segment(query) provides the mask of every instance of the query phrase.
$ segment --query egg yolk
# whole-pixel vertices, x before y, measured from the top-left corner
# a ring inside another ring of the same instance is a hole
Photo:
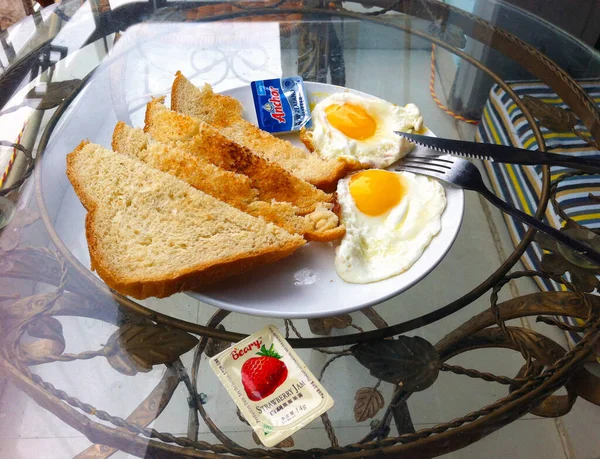
[[[341,105],[335,104],[325,107],[325,111],[328,122],[334,127],[343,133],[347,137],[358,140],[364,140],[370,138],[375,134],[377,126],[375,121],[362,106],[349,103],[345,103]]]
[[[400,176],[396,173],[383,170],[372,169],[361,172],[354,175],[350,178],[349,189],[350,193],[358,209],[363,213],[370,216],[377,216],[386,213],[398,204],[402,199],[406,193],[406,188]]]

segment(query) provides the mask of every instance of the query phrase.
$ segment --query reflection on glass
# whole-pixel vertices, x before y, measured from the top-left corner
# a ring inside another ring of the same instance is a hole
[[[14,215],[15,211],[15,207],[13,203],[9,200],[1,196],[0,197],[0,229],[5,227],[12,219]]]

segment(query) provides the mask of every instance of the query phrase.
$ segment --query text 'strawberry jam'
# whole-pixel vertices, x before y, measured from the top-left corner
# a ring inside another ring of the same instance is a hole
[[[284,78],[254,81],[251,86],[258,123],[259,128],[274,134],[280,134],[298,131],[304,127],[309,128],[311,117],[307,97],[302,78],[298,76]]]
[[[275,326],[271,325],[233,345],[210,360],[210,365],[264,445],[268,447],[274,446],[322,414],[333,406],[333,400],[289,345]]]

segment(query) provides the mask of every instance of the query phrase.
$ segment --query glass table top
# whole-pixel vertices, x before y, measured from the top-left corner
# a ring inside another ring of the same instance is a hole
[[[85,209],[67,176],[67,155],[85,140],[110,149],[116,122],[148,130],[147,103],[160,96],[170,108],[173,77],[180,71],[195,87],[210,84],[215,92],[239,99],[245,119],[256,123],[250,82],[299,75],[304,79],[311,110],[328,95],[355,93],[384,100],[396,106],[417,105],[429,135],[596,159],[600,136],[600,53],[561,29],[517,7],[498,1],[372,1],[364,2],[270,1],[214,2],[67,0],[39,9],[0,34],[0,457],[369,457],[508,457],[593,458],[600,448],[596,432],[600,424],[598,267],[497,209],[477,193],[445,185],[446,206],[439,231],[412,269],[382,282],[349,285],[335,273],[336,242],[310,241],[290,257],[207,287],[184,283],[173,296],[139,299],[110,288],[91,266]],[[332,409],[271,449],[261,445],[208,364],[209,358],[270,323],[279,328],[336,402]],[[597,247],[600,183],[597,176],[566,168],[473,160],[490,190],[508,203],[593,247]],[[282,137],[305,151],[298,133]],[[371,363],[355,358],[365,349],[376,356]],[[282,170],[296,177],[298,170]]]

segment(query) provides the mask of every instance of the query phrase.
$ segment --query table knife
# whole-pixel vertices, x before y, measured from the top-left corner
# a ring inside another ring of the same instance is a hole
[[[543,165],[558,166],[576,169],[593,174],[600,174],[600,159],[591,159],[524,149],[496,144],[480,143],[447,139],[396,131],[396,133],[414,143],[442,153],[497,162],[528,165]]]

